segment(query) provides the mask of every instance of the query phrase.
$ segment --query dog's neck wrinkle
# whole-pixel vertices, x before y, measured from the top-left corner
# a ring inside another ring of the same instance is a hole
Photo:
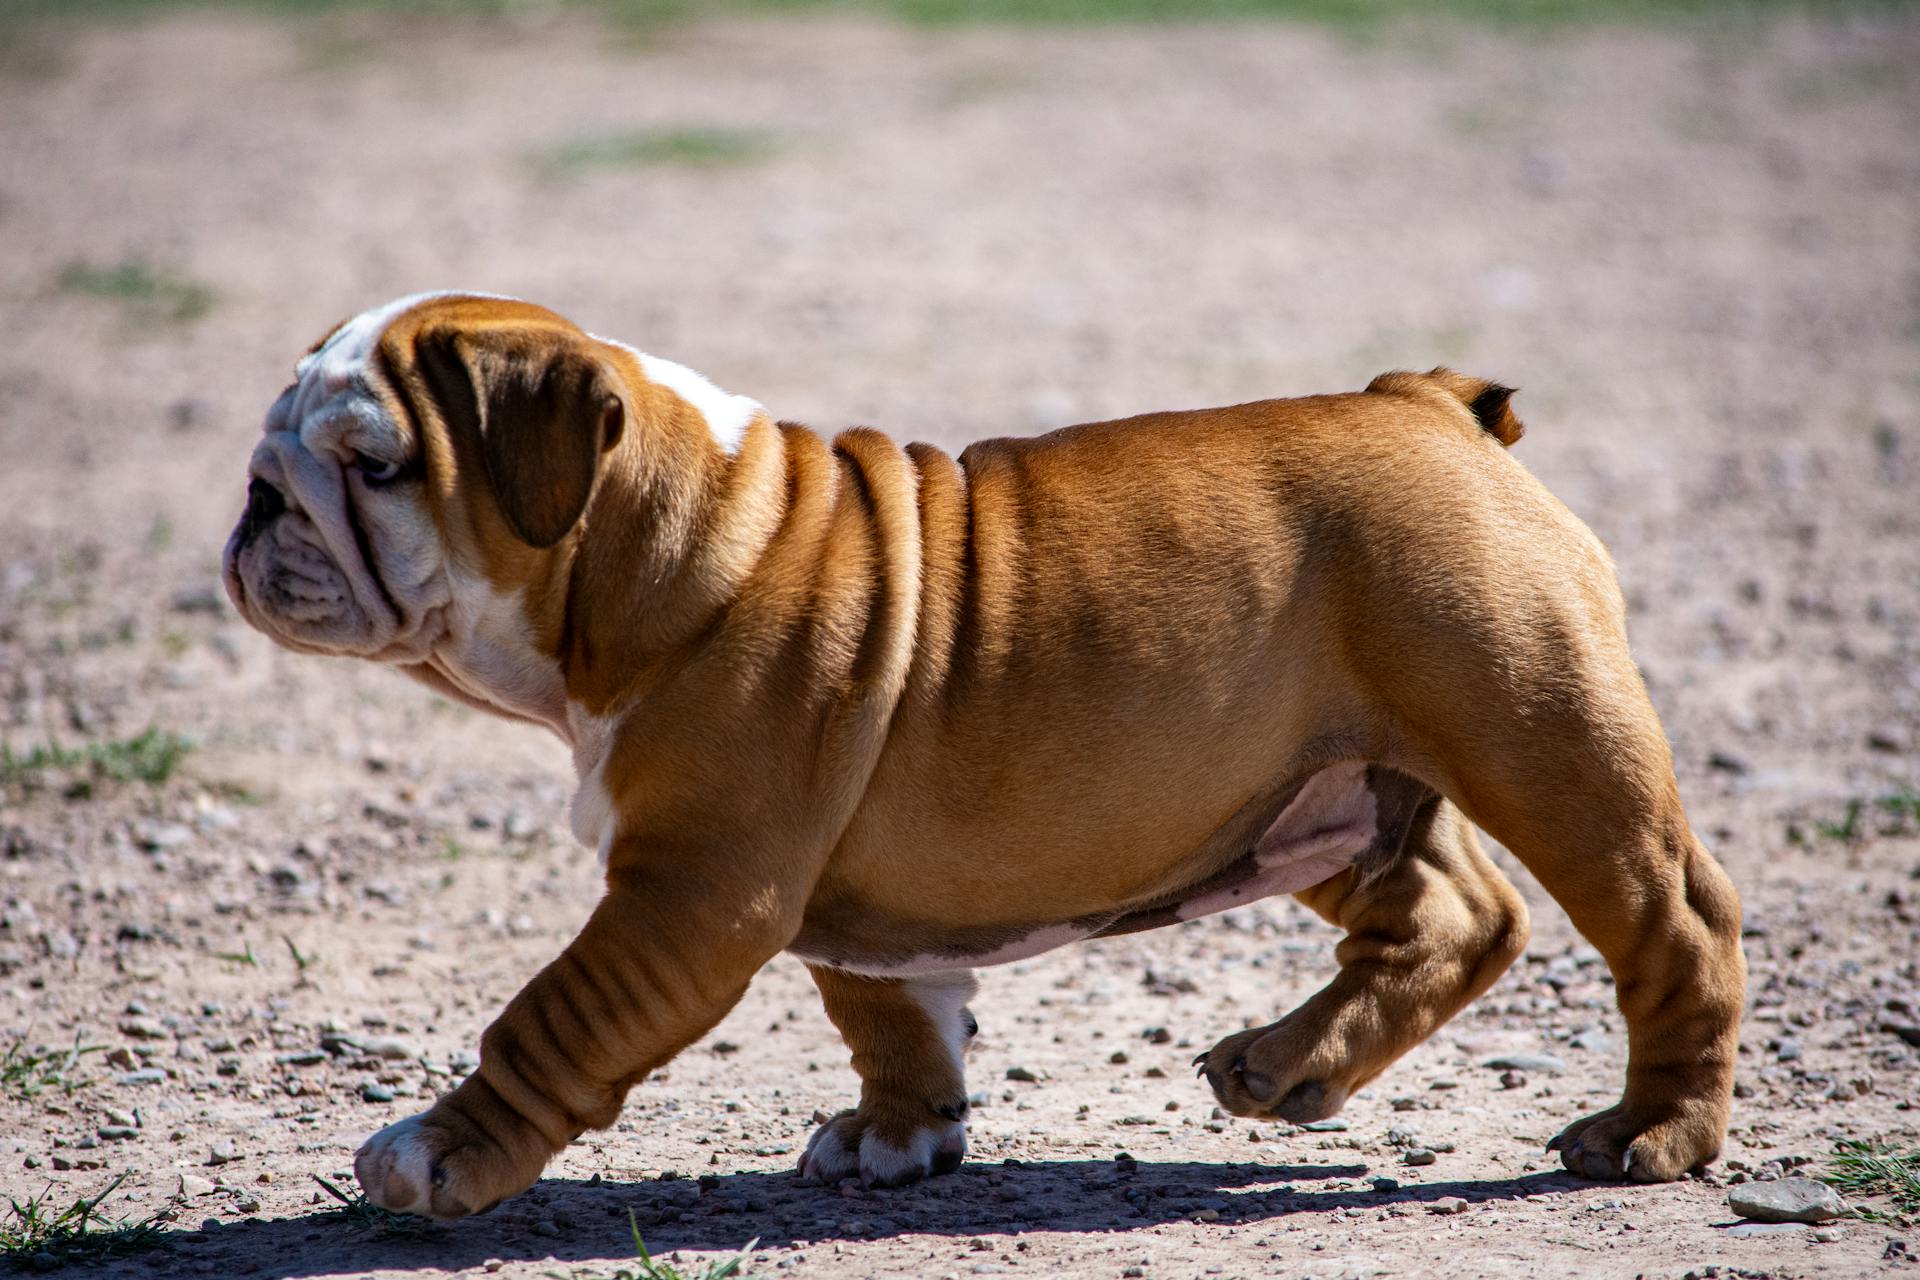
[[[708,630],[716,614],[735,597],[763,548],[749,511],[759,499],[756,473],[766,468],[768,421],[751,424],[741,450],[732,456],[715,447],[700,421],[657,423],[647,432],[630,432],[609,458],[581,533],[568,581],[566,615],[560,652],[568,699],[602,716],[626,701],[631,683],[656,666],[661,656],[688,648]],[[628,686],[609,683],[615,676],[629,680]]]

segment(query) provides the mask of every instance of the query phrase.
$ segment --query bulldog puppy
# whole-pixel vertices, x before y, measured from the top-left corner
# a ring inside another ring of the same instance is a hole
[[[483,1036],[479,1070],[426,1111],[372,1137],[355,1160],[367,1196],[388,1209],[456,1219],[525,1189],[572,1137],[613,1122],[630,1087],[713,1026],[777,952],[805,960],[862,1080],[860,1102],[816,1130],[799,1165],[806,1178],[894,1185],[953,1169],[964,1156],[972,969],[1291,893],[1345,932],[1332,982],[1277,1022],[1229,1035],[1197,1061],[1220,1104],[1237,1115],[1322,1119],[1487,988],[1524,948],[1523,900],[1477,845],[1476,825],[1513,850],[1607,960],[1629,1033],[1624,1096],[1554,1139],[1567,1169],[1597,1179],[1671,1180],[1715,1158],[1725,1131],[1744,988],[1738,897],[1687,824],[1664,736],[1627,649],[1622,602],[1605,548],[1505,451],[1521,434],[1505,388],[1444,369],[1383,374],[1363,392],[1147,416],[971,445],[959,458],[858,428],[829,439],[532,304],[449,293],[403,299],[340,325],[299,363],[252,456],[246,509],[225,551],[225,582],[243,617],[288,648],[387,662],[446,695],[549,728],[570,745],[580,780],[572,827],[605,863],[606,894],[578,937],[519,993]]]

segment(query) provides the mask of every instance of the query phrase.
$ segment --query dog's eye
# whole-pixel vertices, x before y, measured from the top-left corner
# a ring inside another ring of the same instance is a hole
[[[362,473],[363,480],[368,484],[376,487],[389,482],[396,478],[403,468],[403,463],[382,459],[357,451],[353,457],[352,466]]]

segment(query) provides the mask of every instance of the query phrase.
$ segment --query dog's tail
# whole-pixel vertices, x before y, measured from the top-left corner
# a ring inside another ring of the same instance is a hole
[[[1508,405],[1515,388],[1460,373],[1443,366],[1438,366],[1423,374],[1406,371],[1389,372],[1376,377],[1366,388],[1366,392],[1417,397],[1431,396],[1436,390],[1455,398],[1470,411],[1481,427],[1504,446],[1511,446],[1522,437],[1525,427]]]

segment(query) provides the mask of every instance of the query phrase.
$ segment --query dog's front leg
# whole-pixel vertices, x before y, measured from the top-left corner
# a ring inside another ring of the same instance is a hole
[[[867,1186],[898,1186],[957,1169],[965,1155],[967,1102],[962,1052],[978,1027],[966,1006],[977,986],[970,971],[962,970],[901,978],[868,977],[822,966],[810,966],[827,1012],[846,1040],[862,1084],[860,1105],[834,1116],[813,1133],[798,1167],[806,1180],[830,1183],[855,1175]]]
[[[742,995],[755,972],[785,945],[791,930],[767,891],[746,900],[694,875],[628,871],[609,872],[609,889],[578,937],[516,996],[482,1037],[480,1066],[472,1076],[428,1110],[379,1131],[357,1153],[354,1170],[369,1200],[387,1209],[449,1219],[483,1211],[532,1184],[550,1159],[582,1131],[612,1125],[630,1088],[718,1022]]]

